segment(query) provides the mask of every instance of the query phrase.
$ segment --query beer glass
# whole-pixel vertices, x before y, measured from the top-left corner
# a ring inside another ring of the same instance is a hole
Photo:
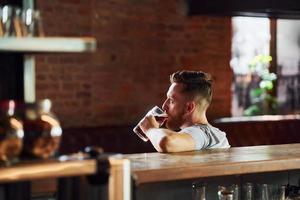
[[[146,115],[146,116],[153,115],[155,118],[160,124],[160,126],[162,125],[167,117],[166,113],[160,108],[158,106],[154,106],[151,110],[150,109]],[[147,142],[149,139],[141,129],[139,125],[140,125],[140,122],[134,127],[133,132],[137,135],[145,142]]]

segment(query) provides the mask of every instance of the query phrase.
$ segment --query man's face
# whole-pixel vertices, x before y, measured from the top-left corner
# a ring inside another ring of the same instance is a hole
[[[166,127],[172,130],[176,130],[180,129],[180,128],[185,121],[185,111],[187,100],[187,99],[182,92],[181,92],[183,88],[183,84],[179,83],[172,83],[167,93],[167,98],[164,102],[162,107],[166,112],[168,116],[166,123]]]

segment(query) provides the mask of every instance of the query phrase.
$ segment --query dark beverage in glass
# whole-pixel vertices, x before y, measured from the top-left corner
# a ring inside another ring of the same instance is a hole
[[[160,125],[161,126],[163,125],[167,118],[167,114],[160,108],[158,106],[154,106],[146,115],[153,115]],[[133,130],[133,132],[137,135],[145,142],[147,142],[149,139],[141,129],[138,123]]]

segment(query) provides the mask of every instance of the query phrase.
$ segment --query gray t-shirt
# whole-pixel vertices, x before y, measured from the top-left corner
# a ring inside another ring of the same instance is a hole
[[[226,133],[213,126],[209,124],[196,124],[194,125],[189,127],[183,128],[180,132],[188,134],[192,136],[195,142],[196,148],[196,150],[204,149],[221,148],[229,148],[230,146],[228,141],[226,137]]]

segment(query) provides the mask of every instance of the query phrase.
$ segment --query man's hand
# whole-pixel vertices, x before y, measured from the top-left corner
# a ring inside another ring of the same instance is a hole
[[[153,115],[148,115],[144,117],[141,121],[139,125],[140,125],[140,127],[145,134],[150,128],[159,128],[159,123],[158,123]]]

